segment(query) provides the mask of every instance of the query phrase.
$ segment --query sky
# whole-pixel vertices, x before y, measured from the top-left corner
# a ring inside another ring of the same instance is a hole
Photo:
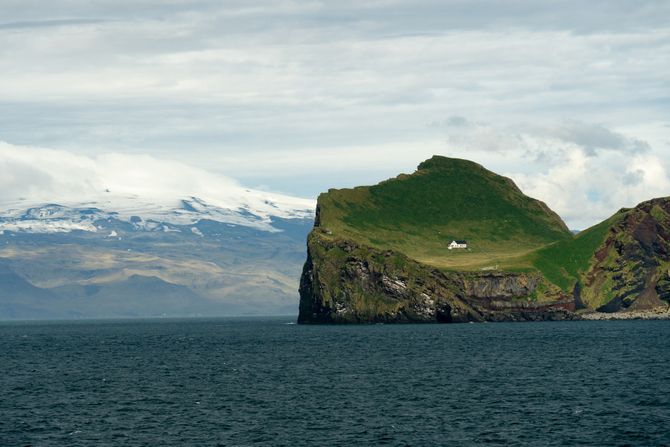
[[[169,175],[160,166],[186,165],[185,174],[203,171],[254,188],[311,198],[328,189],[373,183],[414,169],[423,160],[435,154],[471,159],[513,179],[525,193],[546,202],[574,229],[582,229],[642,200],[670,194],[670,15],[670,1],[510,1],[450,0],[291,1],[161,0],[68,1],[0,0],[0,178],[13,178],[12,190],[35,188],[56,170],[68,173],[70,160],[89,160],[108,177],[132,168],[135,160],[160,159],[147,181]],[[16,171],[16,160],[32,159],[31,172]]]

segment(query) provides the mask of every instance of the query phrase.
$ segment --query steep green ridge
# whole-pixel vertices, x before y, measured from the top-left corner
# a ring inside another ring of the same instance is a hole
[[[619,212],[608,219],[581,232],[570,239],[563,240],[540,249],[532,255],[533,265],[544,274],[547,279],[565,291],[571,291],[582,275],[586,273],[591,265],[591,261],[598,247],[602,245],[611,227],[623,218],[623,212]]]
[[[402,175],[374,186],[329,191],[319,197],[319,225],[336,237],[356,240],[376,248],[397,250],[417,260],[445,269],[477,269],[492,266],[521,269],[532,267],[526,256],[529,252],[551,243],[571,239],[571,234],[561,219],[543,203],[524,195],[510,179],[496,174],[471,161],[435,156],[419,165],[418,170],[413,175]],[[466,239],[470,245],[468,251],[448,250],[447,246],[453,239]]]
[[[668,306],[670,302],[670,197],[651,199],[641,203],[634,208],[621,211],[611,219],[611,225],[601,243],[593,253],[588,270],[580,272],[576,296],[582,306],[609,312],[619,311],[628,309],[639,310]]]
[[[574,291],[578,306],[612,312],[630,308],[644,309],[662,306],[670,299],[670,197],[645,201],[630,209],[622,209],[606,220],[580,233],[570,240],[561,241],[541,249],[531,255],[533,264],[546,278],[565,292]]]

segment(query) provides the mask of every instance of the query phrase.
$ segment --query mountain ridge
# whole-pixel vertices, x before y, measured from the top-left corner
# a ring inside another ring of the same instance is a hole
[[[304,241],[313,221],[314,200],[293,199],[262,192],[247,199],[242,198],[225,208],[198,197],[186,196],[149,203],[149,198],[136,196],[119,201],[99,202],[89,200],[39,203],[27,200],[5,201],[0,209],[0,262],[17,288],[11,289],[10,282],[0,283],[0,319],[31,318],[88,318],[158,316],[291,314],[295,312],[298,281]]]

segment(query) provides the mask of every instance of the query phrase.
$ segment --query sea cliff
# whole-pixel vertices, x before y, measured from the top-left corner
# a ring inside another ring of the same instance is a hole
[[[485,272],[446,272],[418,262],[391,250],[381,251],[347,241],[331,241],[316,230],[309,236],[308,255],[301,278],[299,323],[416,323],[420,322],[443,323],[495,321],[525,321],[574,319],[574,298],[549,285],[539,273]]]

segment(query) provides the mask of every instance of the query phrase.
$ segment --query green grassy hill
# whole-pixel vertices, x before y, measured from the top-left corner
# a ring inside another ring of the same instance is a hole
[[[571,234],[562,220],[542,202],[524,195],[510,179],[496,174],[471,161],[436,156],[420,164],[416,172],[410,175],[402,175],[374,186],[329,191],[319,197],[319,224],[332,238],[353,239],[375,248],[397,250],[421,262],[449,270],[475,270],[490,268],[517,270],[530,269],[534,267],[531,255],[537,249],[552,243],[572,240]],[[466,239],[469,245],[468,250],[448,250],[447,246],[453,239]]]
[[[565,291],[571,290],[576,282],[589,270],[594,253],[603,243],[612,226],[621,220],[626,213],[619,212],[608,219],[579,233],[572,238],[563,240],[540,249],[529,256],[533,265],[544,274],[547,279]]]

